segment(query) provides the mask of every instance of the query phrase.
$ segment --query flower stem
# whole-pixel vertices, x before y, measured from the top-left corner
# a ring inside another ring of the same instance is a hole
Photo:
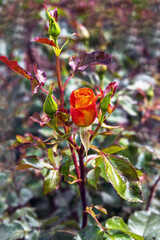
[[[151,202],[154,196],[154,194],[156,190],[158,184],[160,180],[160,175],[158,178],[151,188],[149,197],[147,203],[146,207],[146,211],[148,211],[151,204]]]
[[[66,81],[64,84],[64,90],[67,84],[70,80],[70,79],[74,77],[74,72]]]
[[[83,227],[87,226],[87,222],[88,214],[86,211],[87,204],[86,197],[85,185],[84,176],[84,172],[85,168],[84,167],[83,156],[84,148],[82,144],[81,147],[79,151],[79,155],[80,169],[81,179],[82,181],[80,183],[80,192],[82,204],[83,214],[82,224],[82,228],[85,228]]]
[[[102,116],[101,119],[98,124],[96,128],[93,133],[93,134],[90,138],[90,142],[93,140],[96,134],[100,128],[103,122],[104,118],[104,116]]]
[[[60,94],[60,107],[63,108],[64,106],[64,88],[62,86],[61,76],[60,71],[60,67],[59,56],[56,56],[56,68],[57,76],[58,86]]]
[[[81,177],[78,164],[77,159],[74,148],[70,145],[69,145],[71,152],[73,160],[75,166],[76,176],[77,174],[77,179],[80,179]],[[68,140],[71,141],[73,141],[71,136]],[[80,182],[78,182],[79,186],[80,188]]]

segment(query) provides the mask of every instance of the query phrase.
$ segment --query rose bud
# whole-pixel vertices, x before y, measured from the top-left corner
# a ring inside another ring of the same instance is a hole
[[[47,14],[49,18],[49,34],[54,40],[58,38],[58,37],[61,32],[61,30],[58,23],[58,12],[56,7],[55,9],[50,11],[51,12],[48,12],[47,7],[44,3],[44,6],[46,10]]]
[[[112,92],[111,99],[113,97],[117,88],[119,84],[118,82],[113,82],[109,83],[104,91],[104,95],[105,97],[108,93]]]
[[[70,100],[71,107],[70,110],[72,118],[72,120],[77,126],[82,127],[88,126],[92,124],[95,119],[97,115],[96,102],[96,98],[94,94],[92,89],[88,88],[82,88],[77,90],[76,90],[71,93]]]
[[[56,112],[58,108],[57,104],[53,99],[52,95],[52,91],[53,85],[51,85],[48,96],[47,96],[43,105],[43,109],[46,114],[51,118],[53,117]]]

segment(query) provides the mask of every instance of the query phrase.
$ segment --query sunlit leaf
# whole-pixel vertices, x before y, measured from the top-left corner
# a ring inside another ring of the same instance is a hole
[[[16,138],[19,143],[26,143],[31,142],[29,140],[24,137],[20,135],[16,135]]]
[[[89,171],[86,176],[87,178],[88,183],[94,187],[97,188],[97,184],[99,177],[100,173],[100,169],[98,168],[99,167],[95,168]]]
[[[103,207],[100,205],[94,205],[94,208],[98,209],[98,210],[107,215],[107,210]]]
[[[128,223],[128,225],[133,232],[142,236],[147,240],[154,239],[158,240],[160,235],[160,218],[159,214],[153,213],[154,212],[144,211],[138,211],[134,213],[134,214],[130,216]]]
[[[47,160],[38,158],[37,156],[29,156],[21,160],[20,161],[18,164],[17,168],[15,169],[20,170],[31,168],[40,169],[46,168],[49,169],[53,169],[53,167]]]
[[[106,156],[108,157],[104,157],[104,162],[106,173],[110,182],[116,190],[119,195],[123,198],[129,201],[138,202],[143,202],[143,201],[140,182],[136,171],[129,161],[126,160],[126,158],[114,156]]]
[[[45,177],[44,178],[44,193],[45,195],[52,192],[53,191],[58,189],[60,185],[61,177],[60,172],[57,170],[49,170],[49,171]]]
[[[16,222],[15,223],[1,224],[0,227],[1,240],[13,240],[22,239],[24,237],[25,233],[23,228],[22,225]]]
[[[117,145],[113,145],[104,149],[102,149],[102,152],[106,154],[113,154],[125,149],[126,149],[126,147],[122,147]]]
[[[144,240],[144,238],[143,237],[136,234],[131,231],[130,229],[121,217],[115,217],[108,219],[106,222],[106,223],[105,227],[109,230],[118,230],[127,234],[137,240]]]
[[[50,149],[49,147],[48,152],[48,157],[51,162],[55,168],[59,169],[60,165],[61,165],[62,159],[61,155],[56,156],[55,157],[54,152],[51,147]]]

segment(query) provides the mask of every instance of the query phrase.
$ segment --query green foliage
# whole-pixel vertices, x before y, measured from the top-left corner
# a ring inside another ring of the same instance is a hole
[[[89,226],[87,227],[80,231],[80,232],[76,238],[74,239],[77,240],[102,240],[104,235],[104,231],[102,231],[99,227],[95,226]]]
[[[88,172],[86,176],[87,178],[88,183],[95,187],[96,188],[97,188],[97,184],[100,174],[101,171],[100,168],[96,167],[98,168],[93,169]]]
[[[129,235],[130,236],[137,240],[143,240],[144,238],[132,232],[122,218],[118,217],[114,217],[109,219],[108,219],[105,225],[105,226],[107,229],[108,230],[117,230]]]
[[[153,238],[157,240],[159,239],[160,233],[160,218],[159,214],[154,213],[145,211],[138,211],[140,212],[135,212],[134,214],[130,216],[128,223],[129,226],[131,230],[137,234],[138,234],[144,237],[144,239],[148,240]]]
[[[45,177],[44,178],[44,194],[47,194],[53,191],[58,189],[60,184],[61,176],[58,170],[49,170]]]
[[[6,224],[4,224],[0,225],[0,229],[1,237],[2,240],[16,240],[22,238],[23,238],[25,233],[23,228],[21,224],[17,222],[14,223]]]

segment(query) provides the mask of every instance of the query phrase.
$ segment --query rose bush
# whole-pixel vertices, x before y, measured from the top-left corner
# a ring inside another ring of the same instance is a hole
[[[82,127],[88,126],[92,124],[95,119],[97,115],[96,102],[96,98],[94,94],[92,89],[88,88],[80,88],[82,89],[74,90],[71,94],[70,99],[70,103],[71,105],[70,110],[72,118],[72,120],[77,126]]]

